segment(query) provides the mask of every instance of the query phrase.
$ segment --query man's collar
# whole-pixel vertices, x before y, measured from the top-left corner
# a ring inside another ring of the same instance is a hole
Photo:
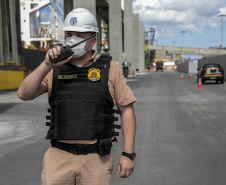
[[[95,50],[92,50],[92,54],[91,58],[81,67],[86,67],[90,65],[95,62],[98,58],[99,57]]]
[[[92,55],[91,55],[90,59],[85,62],[82,66],[82,67],[86,67],[90,65],[97,60],[98,56],[99,57],[95,50],[91,50]],[[71,61],[70,63],[75,66],[77,65],[75,63]]]

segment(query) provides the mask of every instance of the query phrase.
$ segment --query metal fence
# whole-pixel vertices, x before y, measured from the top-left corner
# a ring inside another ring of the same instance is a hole
[[[38,50],[24,49],[23,47],[22,52],[22,62],[24,66],[25,66],[27,70],[28,69],[32,71],[36,69],[44,60],[45,58],[46,52]]]

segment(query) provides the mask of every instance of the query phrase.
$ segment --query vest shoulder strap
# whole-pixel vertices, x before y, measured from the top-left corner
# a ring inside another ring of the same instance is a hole
[[[97,67],[101,67],[99,68],[104,67],[106,68],[105,65],[110,65],[110,60],[111,62],[112,58],[111,56],[100,55],[100,56],[97,60],[97,61],[92,64],[96,66]]]
[[[99,60],[109,62],[112,60],[112,57],[108,55],[100,55],[100,57],[96,60]]]

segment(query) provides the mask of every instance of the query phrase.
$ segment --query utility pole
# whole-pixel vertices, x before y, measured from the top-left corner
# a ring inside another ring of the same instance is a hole
[[[172,42],[173,44],[174,47],[176,42],[175,41]],[[175,57],[176,59],[177,53],[176,51]]]
[[[221,14],[217,16],[220,17],[221,17],[221,49],[222,53],[220,54],[223,54],[223,17],[226,16],[225,14]]]
[[[182,58],[182,63],[184,63],[184,33],[186,33],[186,31],[181,31],[181,32],[183,35],[183,39],[182,52],[183,57]]]
[[[137,5],[133,7],[136,7],[133,9],[136,9],[137,13],[136,14],[140,13],[139,12],[140,9],[141,11],[142,7],[141,5]]]

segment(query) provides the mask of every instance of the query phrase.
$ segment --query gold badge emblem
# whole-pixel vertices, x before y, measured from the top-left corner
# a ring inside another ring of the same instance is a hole
[[[96,81],[100,80],[100,70],[95,68],[90,68],[88,72],[88,79],[91,81]]]

